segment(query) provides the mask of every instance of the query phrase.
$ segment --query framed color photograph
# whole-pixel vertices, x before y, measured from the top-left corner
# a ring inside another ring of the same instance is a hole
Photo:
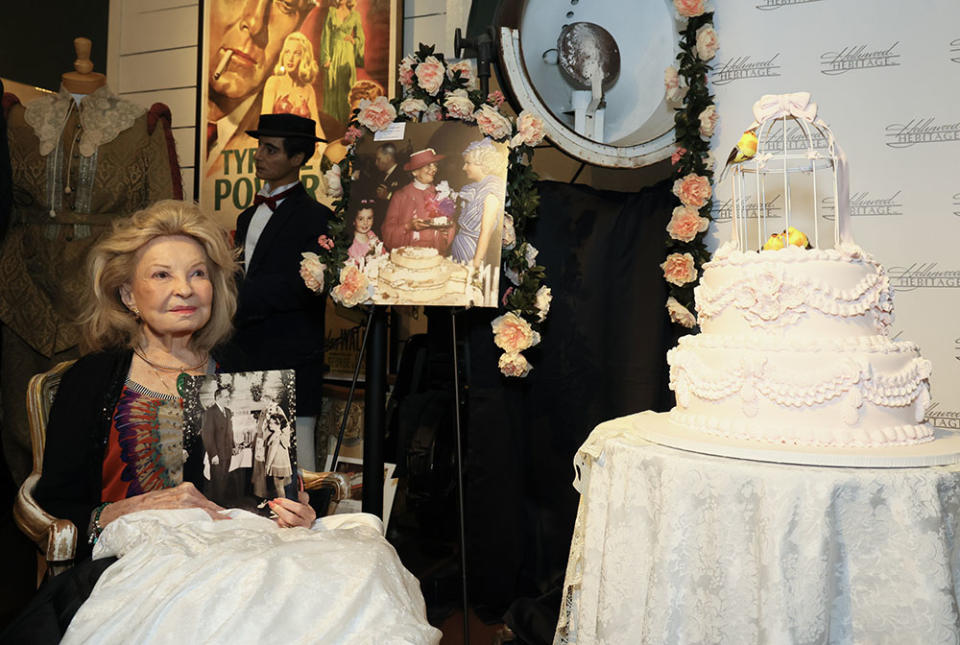
[[[266,515],[270,512],[264,501],[278,497],[298,498],[295,419],[295,375],[293,370],[263,371],[184,377],[180,388],[183,398],[189,460],[201,465],[202,472],[193,483],[210,499],[222,506],[242,508]]]
[[[254,154],[257,142],[245,132],[256,128],[261,113],[292,113],[317,121],[317,136],[332,142],[340,140],[354,107],[363,99],[394,95],[401,40],[402,0],[265,0],[257,3],[237,0],[204,0],[199,81],[201,92],[198,127],[198,169],[200,206],[218,214],[220,221],[231,229],[239,212],[250,205],[261,184],[255,177]],[[319,143],[317,153],[301,173],[304,186],[314,196],[322,184],[319,169],[325,144]]]
[[[347,254],[374,286],[372,300],[376,304],[427,305],[497,306],[508,158],[508,147],[483,136],[477,127],[456,121],[396,124],[389,139],[383,136],[364,137],[358,144],[356,166],[358,175],[352,184],[345,227],[355,235]]]

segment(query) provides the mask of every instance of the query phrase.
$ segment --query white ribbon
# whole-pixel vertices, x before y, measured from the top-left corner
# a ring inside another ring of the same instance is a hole
[[[799,92],[790,94],[772,95],[763,95],[753,106],[753,113],[757,124],[771,119],[792,116],[812,121],[816,118],[817,110],[817,104],[810,101],[811,96],[809,92]]]

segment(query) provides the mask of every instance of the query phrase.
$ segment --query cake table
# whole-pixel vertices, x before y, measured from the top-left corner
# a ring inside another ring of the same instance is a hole
[[[781,464],[708,455],[661,445],[645,439],[644,427],[661,423],[664,415],[641,413],[598,425],[578,452],[576,486],[582,495],[570,553],[555,643],[873,643],[960,643],[960,465],[899,468],[861,468]]]

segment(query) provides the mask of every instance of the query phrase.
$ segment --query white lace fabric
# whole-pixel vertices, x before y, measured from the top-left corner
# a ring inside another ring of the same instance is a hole
[[[136,512],[108,524],[94,549],[94,557],[121,556],[103,573],[92,593],[74,617],[62,643],[141,643],[183,645],[189,643],[261,643],[312,644],[321,643],[423,645],[439,643],[441,633],[429,625],[418,581],[401,564],[394,549],[383,537],[379,519],[365,514],[338,515],[316,521],[312,529],[279,529],[273,521],[241,511],[232,511],[233,520],[213,521],[200,509]]]
[[[555,644],[590,643],[660,644],[665,643],[808,643],[935,644],[960,642],[960,536],[960,466],[900,469],[834,468],[784,465],[708,456],[647,443],[632,430],[632,416],[601,424],[581,448],[575,462],[581,476],[576,485],[582,494],[572,545]]]
[[[82,99],[79,106],[81,133],[77,148],[83,157],[90,157],[96,152],[98,147],[114,140],[122,132],[130,128],[137,119],[146,112],[144,108],[113,94],[108,86],[104,85]],[[40,142],[39,151],[43,157],[51,153],[59,142],[75,99],[62,85],[58,94],[41,97],[25,105],[24,119],[33,129]]]

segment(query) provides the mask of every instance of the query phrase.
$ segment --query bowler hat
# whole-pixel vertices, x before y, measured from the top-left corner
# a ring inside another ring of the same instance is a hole
[[[434,149],[427,148],[413,153],[403,167],[404,171],[412,171],[427,165],[431,163],[439,161],[445,158],[445,155],[437,155]]]
[[[325,142],[327,140],[316,137],[316,121],[293,114],[282,113],[280,114],[264,114],[260,115],[257,129],[245,131],[250,137],[259,138],[263,136],[289,138],[302,138]]]

